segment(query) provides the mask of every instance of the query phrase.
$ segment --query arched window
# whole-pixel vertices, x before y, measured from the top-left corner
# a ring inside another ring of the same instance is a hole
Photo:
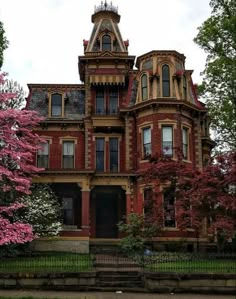
[[[111,38],[110,36],[106,34],[107,35],[103,35],[102,40],[102,50],[105,51],[111,51]]]
[[[148,92],[147,79],[147,75],[145,74],[143,74],[141,78],[141,89],[142,97],[142,101],[147,100],[148,96]]]
[[[163,65],[162,70],[162,91],[163,97],[169,97],[170,95],[170,77],[169,66],[167,65]]]
[[[53,95],[52,93],[51,100],[51,116],[57,117],[58,116],[62,116],[62,95],[58,93],[54,93]]]

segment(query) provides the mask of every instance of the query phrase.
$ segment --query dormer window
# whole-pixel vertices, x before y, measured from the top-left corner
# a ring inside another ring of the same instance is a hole
[[[187,89],[186,76],[183,76],[183,96],[186,101],[187,98]]]
[[[163,65],[162,70],[162,91],[163,97],[169,97],[170,95],[170,77],[169,66],[167,65]]]
[[[55,93],[51,95],[51,116],[54,117],[61,117],[62,115],[62,95],[58,93]]]
[[[147,75],[145,74],[143,74],[141,78],[141,91],[142,101],[147,100],[148,96],[148,92],[147,79]]]
[[[102,51],[111,51],[111,39],[110,35],[106,34],[104,36],[103,34],[102,41]]]

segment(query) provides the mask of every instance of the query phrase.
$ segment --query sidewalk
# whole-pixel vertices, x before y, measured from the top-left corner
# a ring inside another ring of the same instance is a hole
[[[12,290],[0,290],[0,296],[10,296],[14,298],[25,297],[33,296],[37,298],[50,299],[50,298],[69,299],[235,299],[235,295],[222,295],[190,294],[163,294],[131,293],[104,292],[72,292],[54,291],[50,291],[18,290],[10,291]]]

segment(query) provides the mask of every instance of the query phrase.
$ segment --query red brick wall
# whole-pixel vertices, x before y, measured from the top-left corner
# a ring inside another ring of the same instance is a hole
[[[73,141],[75,137],[76,138],[77,144],[75,144],[75,169],[79,169],[80,170],[84,169],[84,135],[79,131],[71,131],[67,130],[69,131],[47,131],[42,133],[41,131],[36,133],[43,136],[46,140],[47,136],[51,141],[51,143],[49,149],[49,168],[52,169],[60,169],[62,166],[62,144],[60,144],[60,138],[66,137],[69,139],[68,135],[69,136],[73,138]],[[35,159],[34,163],[36,163],[36,156]]]

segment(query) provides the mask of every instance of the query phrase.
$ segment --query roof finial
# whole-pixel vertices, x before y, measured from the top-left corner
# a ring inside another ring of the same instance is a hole
[[[107,10],[105,11],[112,11],[116,13],[118,13],[118,7],[113,6],[112,0],[109,5],[107,2],[107,0],[104,1],[101,1],[101,5],[97,7],[96,5],[94,10],[96,14],[96,12]]]

